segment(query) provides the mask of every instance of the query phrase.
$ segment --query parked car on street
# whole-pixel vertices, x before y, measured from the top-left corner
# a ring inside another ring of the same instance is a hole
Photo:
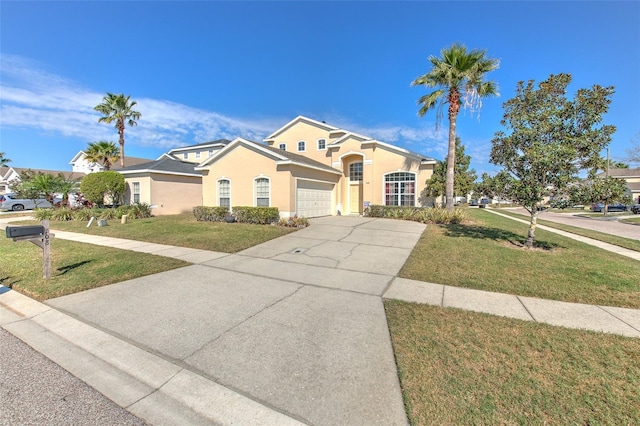
[[[631,206],[630,210],[635,214],[640,214],[640,204],[636,204],[632,206]]]
[[[35,208],[50,208],[53,206],[50,202],[43,198],[32,200],[34,199],[24,199],[18,198],[16,194],[10,193],[0,195],[0,210],[9,210],[14,211],[31,210]]]
[[[614,203],[616,204],[611,204],[607,206],[607,211],[610,212],[622,212],[627,211],[627,206],[624,204],[618,203]],[[604,204],[602,203],[595,203],[590,206],[591,211],[596,212],[603,212],[604,210]]]

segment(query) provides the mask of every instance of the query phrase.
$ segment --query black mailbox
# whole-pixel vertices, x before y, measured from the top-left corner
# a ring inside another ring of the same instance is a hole
[[[6,237],[9,238],[25,237],[32,236],[34,237],[44,235],[45,231],[45,226],[6,226]]]

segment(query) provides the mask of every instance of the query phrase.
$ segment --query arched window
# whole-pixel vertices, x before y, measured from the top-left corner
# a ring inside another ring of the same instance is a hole
[[[397,172],[393,173],[385,174],[385,205],[394,206],[415,206],[416,193],[415,195],[416,187],[415,182],[416,178],[414,173],[406,172]]]
[[[230,181],[227,179],[220,179],[218,182],[218,192],[219,206],[226,207],[230,209],[231,205],[230,200]]]
[[[267,178],[262,177],[254,179],[255,191],[255,205],[259,207],[268,207],[270,204],[270,180]]]

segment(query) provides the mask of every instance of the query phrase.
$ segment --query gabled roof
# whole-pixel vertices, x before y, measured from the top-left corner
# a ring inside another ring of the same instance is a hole
[[[190,150],[197,148],[221,147],[225,146],[231,142],[226,139],[218,139],[220,140],[211,141],[192,145],[184,146],[170,150],[169,153],[170,154],[174,152],[178,152]]]
[[[307,117],[302,116],[298,116],[280,128],[264,139],[264,142],[268,142],[272,141],[280,134],[298,123],[302,122],[318,127],[327,131],[332,131],[339,130],[338,128],[327,124],[324,122],[320,122]]]
[[[624,178],[627,177],[640,177],[640,168],[618,168],[614,169],[610,169],[607,174],[612,177]],[[597,176],[605,176],[607,172],[602,172],[597,174]]]
[[[154,173],[178,175],[201,176],[201,174],[194,169],[196,164],[179,160],[168,156],[162,156],[159,160],[151,161],[136,165],[128,166],[117,171],[123,175],[143,173]]]
[[[28,168],[14,167],[10,167],[8,171],[12,170],[19,175],[27,171],[32,171],[38,173],[38,172],[54,176],[58,176],[59,174],[63,175],[65,179],[79,179],[85,176],[86,174],[82,172],[74,172],[55,170],[42,169]],[[3,178],[6,173],[2,174]]]
[[[129,167],[153,161],[152,159],[136,157],[133,157],[125,156],[124,160],[125,166],[125,167]],[[118,170],[123,168],[120,166],[120,162],[119,160],[112,164],[111,166],[111,170]]]
[[[278,165],[285,164],[292,164],[328,172],[335,174],[341,174],[341,172],[329,166],[309,158],[305,156],[278,149],[267,145],[241,138],[236,138],[230,143],[211,157],[196,167],[195,170],[205,170],[220,158],[221,158],[228,152],[232,150],[239,145],[243,145],[261,154],[274,160]]]

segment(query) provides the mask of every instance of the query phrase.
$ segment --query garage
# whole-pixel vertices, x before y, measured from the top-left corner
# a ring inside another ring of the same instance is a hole
[[[316,181],[303,180],[297,179],[296,202],[296,215],[309,218],[312,217],[327,216],[332,214],[332,196],[334,187],[333,183],[320,182]]]

